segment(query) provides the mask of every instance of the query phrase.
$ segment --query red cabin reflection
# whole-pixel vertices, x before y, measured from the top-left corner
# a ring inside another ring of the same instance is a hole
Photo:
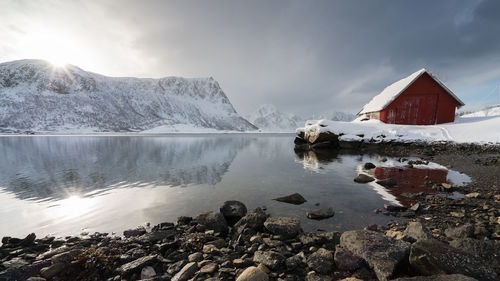
[[[375,167],[375,177],[380,180],[383,179],[391,178],[395,180],[397,184],[395,186],[388,188],[389,192],[395,196],[403,205],[410,206],[413,202],[408,198],[401,195],[403,193],[417,193],[421,192],[428,193],[435,193],[436,191],[432,189],[432,183],[445,183],[447,178],[448,171],[444,169],[427,169],[392,167]]]

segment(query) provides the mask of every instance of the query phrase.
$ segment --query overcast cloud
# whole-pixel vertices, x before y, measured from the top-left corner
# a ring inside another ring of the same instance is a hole
[[[500,1],[491,0],[433,1],[368,1],[201,1],[192,1],[0,1],[0,61],[37,57],[38,52],[24,45],[37,43],[25,39],[41,29],[60,34],[63,40],[71,41],[66,49],[72,49],[71,44],[78,44],[71,62],[87,70],[112,76],[162,77],[169,76],[202,77],[211,76],[218,80],[239,113],[248,113],[263,103],[270,103],[285,111],[306,114],[329,111],[343,111],[355,113],[373,96],[389,84],[423,67],[427,68],[436,74],[461,98],[470,105],[498,103],[498,88],[500,81]]]

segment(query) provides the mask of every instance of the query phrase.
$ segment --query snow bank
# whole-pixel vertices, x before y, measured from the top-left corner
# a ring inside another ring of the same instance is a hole
[[[309,135],[326,132],[331,132],[335,134],[340,135],[339,140],[344,141],[372,141],[381,142],[385,141],[410,142],[427,142],[442,141],[462,143],[487,143],[500,144],[500,116],[494,117],[481,117],[457,118],[456,122],[436,125],[403,125],[387,124],[377,120],[360,121],[359,118],[351,122],[343,122],[323,120],[313,120],[306,122],[305,128],[298,128],[295,132]]]

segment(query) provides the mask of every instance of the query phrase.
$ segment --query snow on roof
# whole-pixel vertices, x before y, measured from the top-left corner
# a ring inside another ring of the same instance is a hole
[[[381,93],[376,96],[367,104],[363,108],[357,115],[373,112],[377,112],[382,110],[392,102],[405,90],[416,80],[422,75],[426,72],[430,76],[458,102],[461,106],[465,104],[435,76],[424,68],[390,85],[384,89]]]

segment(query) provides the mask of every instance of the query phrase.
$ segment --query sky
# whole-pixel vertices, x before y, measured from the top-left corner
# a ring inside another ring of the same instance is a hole
[[[426,68],[439,77],[470,109],[499,104],[500,65],[500,1],[494,0],[418,0],[392,0],[308,1],[260,0],[246,1],[230,0],[130,1],[122,0],[110,1],[0,0],[0,62],[29,58],[50,60],[55,63],[70,63],[90,71],[110,76],[159,77],[172,76],[195,77],[212,77],[217,80],[239,113],[248,114],[263,104],[272,104],[282,111],[303,115],[311,115],[337,111],[356,113],[374,96],[390,84],[422,68]]]

